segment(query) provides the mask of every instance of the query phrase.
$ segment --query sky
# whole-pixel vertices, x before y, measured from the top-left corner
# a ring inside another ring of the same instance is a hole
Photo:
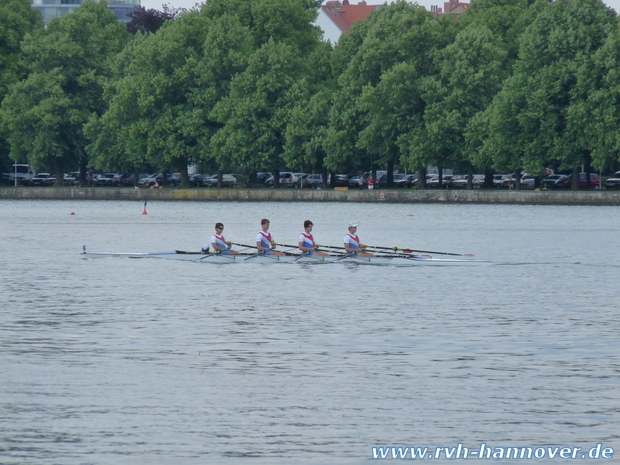
[[[197,2],[197,0],[141,0],[141,5],[148,9],[155,8],[153,9],[161,10],[163,4],[168,4],[172,7],[183,8],[192,8]],[[435,5],[439,6],[443,8],[443,0],[418,0],[418,3],[423,6],[428,10],[430,10],[430,6]],[[608,0],[603,2],[617,11],[620,11],[620,0]],[[385,0],[367,0],[367,4],[383,4]],[[349,0],[353,4],[357,4],[359,0]]]

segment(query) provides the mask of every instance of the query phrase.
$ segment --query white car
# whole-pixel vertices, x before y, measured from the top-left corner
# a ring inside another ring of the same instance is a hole
[[[138,186],[143,187],[148,187],[157,183],[157,177],[160,176],[160,173],[156,173],[140,179],[138,182]]]
[[[620,171],[617,171],[612,177],[608,178],[605,182],[605,188],[608,189],[620,189]]]
[[[520,184],[520,189],[534,189],[535,185],[535,177],[526,173],[521,177]],[[514,175],[506,175],[506,177],[502,182],[501,187],[511,189],[515,188],[515,184]]]
[[[237,183],[236,179],[233,175],[227,174],[222,174],[222,187],[236,187]],[[218,181],[218,174],[215,174],[208,178],[205,183],[206,187],[217,187]]]
[[[450,180],[449,187],[452,188],[467,188],[468,179],[468,175],[456,175]],[[485,176],[480,174],[472,175],[472,188],[480,188],[484,184]]]
[[[279,181],[280,187],[295,187],[295,186],[299,179],[301,177],[305,174],[303,173],[281,172],[279,176]],[[266,180],[265,183],[266,186],[274,186],[274,177],[272,176]]]

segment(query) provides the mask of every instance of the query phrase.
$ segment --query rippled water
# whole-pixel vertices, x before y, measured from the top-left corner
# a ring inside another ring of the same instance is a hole
[[[0,373],[0,463],[45,464],[363,463],[372,460],[372,446],[477,446],[483,442],[496,447],[554,445],[590,447],[600,442],[620,452],[620,274],[620,211],[614,207],[560,207],[538,206],[151,202],[142,216],[143,204],[133,202],[1,201],[0,206]],[[296,243],[304,219],[312,219],[318,243],[340,245],[349,221],[360,220],[359,236],[368,244],[468,253],[495,263],[485,267],[387,267],[332,265],[220,265],[146,259],[82,259],[79,254],[84,243],[90,251],[147,252],[178,249],[196,250],[211,237],[214,222],[224,221],[228,240],[252,244],[262,217],[268,217],[277,242]]]

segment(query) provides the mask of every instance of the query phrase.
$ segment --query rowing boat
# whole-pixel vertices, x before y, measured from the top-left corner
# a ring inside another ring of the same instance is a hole
[[[492,262],[468,259],[438,258],[429,256],[385,254],[366,257],[354,255],[340,254],[325,256],[315,256],[302,254],[288,253],[284,255],[269,255],[253,253],[224,254],[178,251],[143,253],[85,252],[81,254],[83,258],[100,258],[119,257],[136,259],[141,258],[149,258],[187,260],[202,263],[216,263],[220,264],[241,263],[253,263],[274,264],[278,263],[319,264],[345,263],[363,265],[419,266],[424,265],[428,266],[449,265],[453,266],[464,265],[477,265],[488,264]]]

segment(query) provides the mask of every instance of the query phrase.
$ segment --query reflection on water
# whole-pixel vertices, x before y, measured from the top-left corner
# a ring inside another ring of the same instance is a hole
[[[152,202],[147,216],[141,215],[143,205],[131,202],[84,202],[0,201],[2,311],[0,315],[0,463],[238,463],[250,456],[255,463],[359,463],[369,461],[374,445],[477,446],[482,442],[499,447],[534,445],[619,446],[620,317],[617,311],[620,254],[616,208],[585,207],[334,204]],[[271,220],[271,229],[278,242],[295,243],[306,218],[314,221],[316,242],[339,246],[349,220],[360,221],[359,236],[368,244],[469,253],[496,263],[488,267],[399,268],[346,265],[218,265],[148,259],[80,259],[83,243],[92,251],[124,252],[198,249],[211,236],[214,222],[224,222],[228,240],[251,244],[264,216]]]

